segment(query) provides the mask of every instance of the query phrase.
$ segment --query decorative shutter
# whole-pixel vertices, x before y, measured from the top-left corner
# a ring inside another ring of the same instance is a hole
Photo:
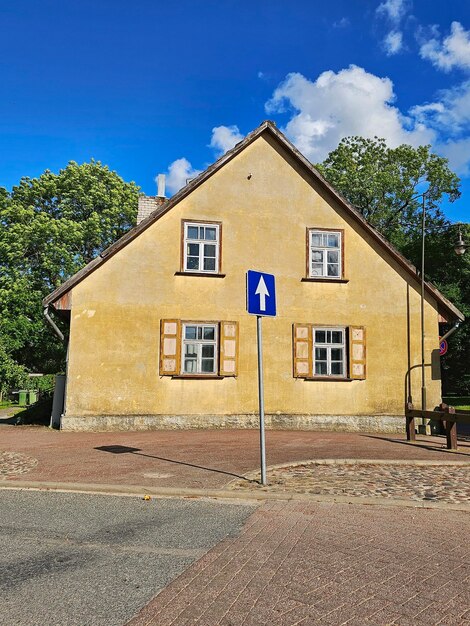
[[[352,326],[349,329],[349,376],[353,379],[366,379],[366,331],[364,327]]]
[[[293,323],[293,351],[294,377],[305,378],[312,377],[313,373],[312,362],[313,358],[312,351],[312,324],[301,324]]]
[[[160,347],[160,375],[178,375],[180,372],[181,334],[181,324],[180,320],[161,320]]]
[[[219,352],[219,375],[224,376],[237,376],[238,372],[238,322],[220,321]]]

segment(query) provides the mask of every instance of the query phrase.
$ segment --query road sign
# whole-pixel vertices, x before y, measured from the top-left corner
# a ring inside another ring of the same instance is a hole
[[[439,352],[440,356],[442,356],[446,354],[448,350],[448,344],[446,340],[444,339],[442,340],[440,340],[439,348]]]
[[[247,312],[254,315],[263,316],[276,316],[275,276],[274,275],[256,271],[250,270],[247,273]]]

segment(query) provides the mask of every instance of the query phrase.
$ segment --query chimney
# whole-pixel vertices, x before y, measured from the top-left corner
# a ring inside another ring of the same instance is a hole
[[[137,225],[143,220],[148,217],[157,209],[166,202],[165,191],[165,174],[159,174],[156,179],[157,185],[157,194],[155,197],[149,196],[141,196],[138,200],[138,204]]]
[[[157,177],[157,197],[164,198],[165,198],[165,178],[166,178],[164,174],[159,174]]]

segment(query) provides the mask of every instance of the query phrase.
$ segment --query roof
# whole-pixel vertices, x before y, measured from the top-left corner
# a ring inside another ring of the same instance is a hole
[[[421,280],[417,268],[400,253],[395,247],[372,226],[368,223],[361,213],[327,182],[315,168],[297,149],[276,126],[274,122],[267,120],[249,134],[233,148],[227,152],[173,196],[154,211],[147,217],[65,282],[43,300],[44,307],[53,304],[100,266],[137,237],[215,173],[224,166],[261,135],[267,134],[275,138],[280,145],[296,160],[315,182],[323,188],[379,245],[387,251],[389,255],[417,281]],[[437,302],[439,310],[451,319],[463,320],[464,316],[431,282],[425,282],[425,289]]]

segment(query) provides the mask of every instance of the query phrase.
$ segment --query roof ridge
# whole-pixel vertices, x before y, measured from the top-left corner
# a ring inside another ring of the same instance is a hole
[[[265,131],[270,132],[287,151],[291,153],[325,190],[331,196],[373,237],[415,280],[420,281],[417,268],[401,253],[374,227],[368,222],[355,206],[350,203],[346,198],[331,185],[315,167],[290,141],[277,127],[274,121],[264,120],[260,125],[248,134],[232,148],[223,154],[218,159],[145,218],[102,252],[94,259],[47,296],[43,299],[43,306],[48,306],[60,298],[104,262],[124,247],[165,214],[217,171],[242,151]],[[464,319],[462,312],[449,301],[432,283],[425,281],[425,288],[452,316],[460,320]]]

